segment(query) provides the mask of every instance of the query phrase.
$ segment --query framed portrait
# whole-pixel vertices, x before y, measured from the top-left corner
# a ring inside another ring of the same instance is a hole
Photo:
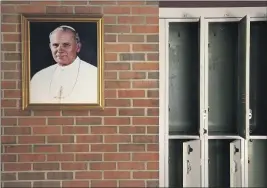
[[[86,15],[38,14],[21,14],[22,52],[22,109],[40,109],[45,110],[62,109],[68,109],[72,110],[79,109],[102,108],[104,104],[103,83],[103,20],[102,15]]]

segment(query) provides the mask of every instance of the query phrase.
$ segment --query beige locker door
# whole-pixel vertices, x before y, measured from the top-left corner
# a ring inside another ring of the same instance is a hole
[[[243,156],[244,149],[243,144],[243,140],[234,140],[234,141],[230,143],[230,187],[244,187],[244,174],[243,161],[242,159],[244,155]]]
[[[192,140],[183,143],[183,187],[201,187],[201,161],[200,154],[201,156],[200,140]]]
[[[249,112],[250,114],[249,105],[249,72],[250,50],[250,20],[249,16],[246,16],[240,20],[238,31],[238,124],[239,132],[240,136],[246,139],[248,138],[249,134]]]

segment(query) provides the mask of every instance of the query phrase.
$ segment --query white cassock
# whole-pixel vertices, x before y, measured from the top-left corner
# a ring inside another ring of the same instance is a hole
[[[48,67],[38,72],[32,77],[30,85],[30,103],[97,103],[98,89],[98,72],[97,68],[90,64],[84,61],[83,62],[78,56],[73,63],[67,66],[61,66],[57,64]]]

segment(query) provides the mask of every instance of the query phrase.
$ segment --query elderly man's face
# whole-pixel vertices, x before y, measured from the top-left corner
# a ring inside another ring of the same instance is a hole
[[[80,50],[80,45],[78,44],[77,43],[71,31],[64,31],[59,29],[53,32],[50,39],[50,47],[54,60],[59,64],[63,66],[71,64],[75,59],[77,55],[77,54]]]

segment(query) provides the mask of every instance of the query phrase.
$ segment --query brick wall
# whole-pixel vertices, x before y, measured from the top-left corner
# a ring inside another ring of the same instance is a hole
[[[1,90],[2,160],[2,182],[4,187],[12,186],[35,187],[47,186],[82,187],[108,186],[135,187],[156,186],[158,182],[159,156],[158,149],[158,105],[159,101],[158,92],[159,83],[158,62],[158,6],[156,2],[134,1],[93,1],[80,1],[73,2],[67,1],[38,1],[8,1],[2,2],[1,9],[2,54],[1,69]],[[46,13],[103,13],[105,20],[105,61],[104,65],[105,97],[106,106],[104,110],[74,111],[21,111],[21,86],[20,13]]]

